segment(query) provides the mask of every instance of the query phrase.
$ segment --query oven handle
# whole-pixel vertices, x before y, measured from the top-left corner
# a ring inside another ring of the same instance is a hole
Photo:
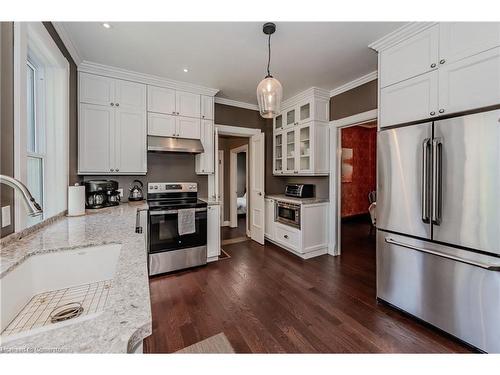
[[[180,210],[150,210],[149,212],[150,216],[155,216],[169,214],[178,214],[178,211]],[[196,207],[195,212],[203,212],[207,211],[207,208],[205,207],[201,207],[203,208],[197,208]]]

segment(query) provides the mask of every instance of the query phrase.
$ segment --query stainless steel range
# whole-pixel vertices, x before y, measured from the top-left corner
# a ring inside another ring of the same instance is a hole
[[[197,183],[166,183],[148,183],[147,201],[149,206],[148,219],[148,237],[149,275],[154,275],[206,264],[207,258],[207,203],[197,199]]]

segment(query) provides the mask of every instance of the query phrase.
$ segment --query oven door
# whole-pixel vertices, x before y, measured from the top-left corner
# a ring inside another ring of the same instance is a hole
[[[178,232],[178,210],[149,210],[149,217],[148,228],[149,236],[149,253],[154,253],[177,250],[187,248],[202,246],[207,245],[207,207],[196,208],[195,217],[195,233],[180,236]]]
[[[299,228],[300,228],[300,206],[295,205],[291,204],[282,203],[278,203],[276,207],[276,221]]]

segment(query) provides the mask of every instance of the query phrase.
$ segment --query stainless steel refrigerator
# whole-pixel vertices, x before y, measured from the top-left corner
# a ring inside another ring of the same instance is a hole
[[[378,132],[377,251],[377,297],[425,321],[486,352],[500,353],[500,109],[453,118],[384,130]]]

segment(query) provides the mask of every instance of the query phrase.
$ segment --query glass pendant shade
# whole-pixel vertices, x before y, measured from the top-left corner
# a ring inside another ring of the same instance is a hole
[[[272,118],[278,115],[280,111],[283,91],[281,83],[276,79],[271,76],[268,76],[261,81],[257,87],[257,97],[260,114],[264,118]]]

